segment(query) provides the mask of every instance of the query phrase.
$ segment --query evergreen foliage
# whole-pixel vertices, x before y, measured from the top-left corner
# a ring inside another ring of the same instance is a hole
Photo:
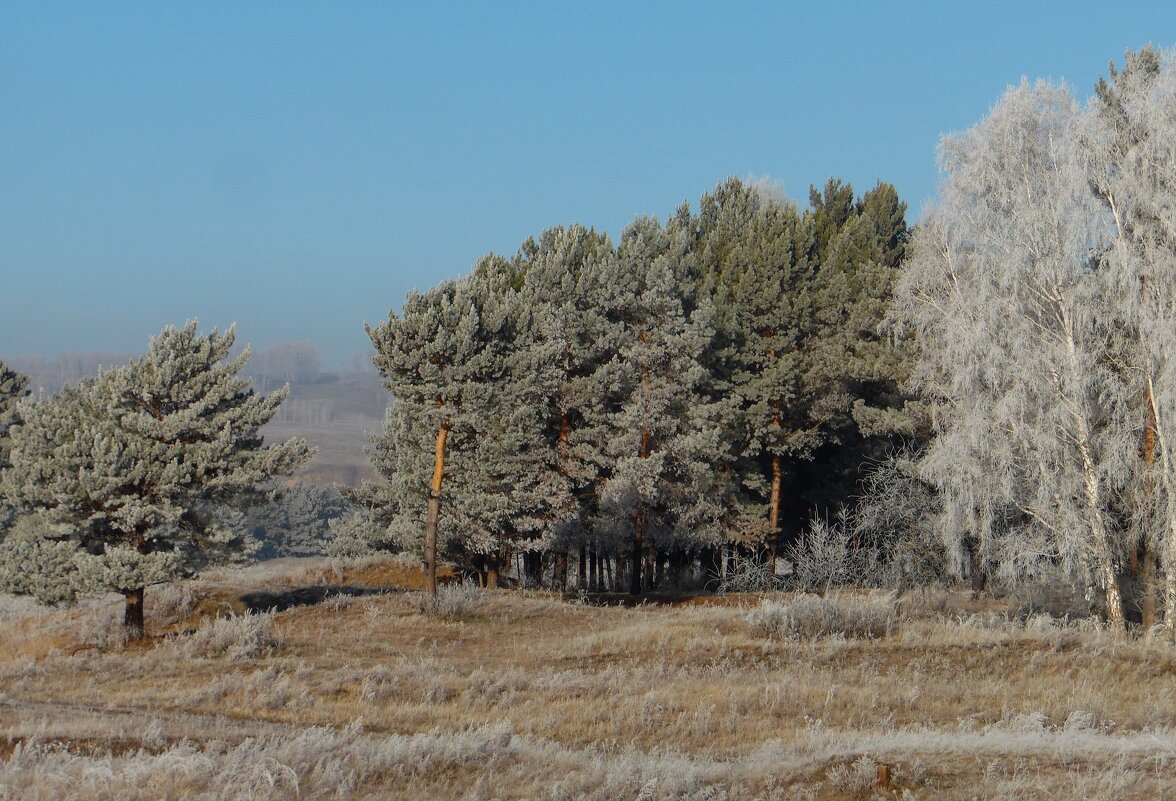
[[[11,448],[10,439],[10,429],[21,422],[18,405],[19,400],[28,394],[28,378],[8,367],[4,362],[0,360],[0,471],[10,466],[9,453]],[[12,522],[14,509],[0,490],[0,542],[4,537],[7,529]]]
[[[352,505],[340,493],[338,489],[300,481],[292,484],[275,488],[265,503],[248,505],[241,509],[243,516],[241,526],[259,545],[255,558],[266,559],[284,557],[326,555],[328,542],[332,539],[331,524],[352,511]]]
[[[905,422],[898,385],[904,366],[880,331],[885,305],[906,243],[905,206],[885,183],[856,201],[851,188],[833,180],[805,214],[778,195],[731,178],[703,197],[696,215],[684,204],[664,225],[647,216],[629,226],[615,249],[608,238],[580,225],[552,228],[525,242],[511,260],[489,254],[466,277],[408,297],[402,312],[370,332],[377,351],[375,362],[395,400],[371,455],[380,477],[355,495],[374,516],[340,523],[336,548],[355,549],[367,542],[431,554],[439,551],[476,567],[490,584],[512,555],[524,554],[529,579],[538,580],[543,555],[550,555],[557,585],[564,586],[569,555],[579,549],[580,586],[602,587],[607,565],[614,588],[638,591],[658,584],[665,561],[711,559],[717,549],[739,545],[753,554],[766,539],[773,559],[781,520],[783,476],[816,457],[819,446],[851,439],[859,456],[868,440],[886,444]],[[851,495],[858,471],[845,469],[843,498]],[[798,498],[790,500],[793,518],[806,511]]]
[[[18,556],[29,548],[47,548],[60,555],[70,551],[74,558],[27,562],[41,567],[21,580],[45,585],[38,595],[65,599],[82,590],[114,590],[127,596],[126,622],[133,634],[142,634],[142,595],[147,585],[188,575],[201,566],[242,553],[247,545],[224,504],[254,491],[260,483],[290,472],[313,453],[300,439],[264,448],[258,429],[273,416],[285,395],[282,390],[265,397],[253,394],[239,374],[250,354],[229,359],[235,331],[199,335],[194,321],[181,328],[168,328],[152,339],[147,354],[125,366],[107,371],[45,400],[21,405],[22,423],[12,430],[11,467],[0,476],[3,493],[38,521],[16,552],[5,544],[4,557]]]

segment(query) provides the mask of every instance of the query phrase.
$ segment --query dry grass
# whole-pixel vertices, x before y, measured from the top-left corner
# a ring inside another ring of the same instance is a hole
[[[411,566],[315,562],[219,575],[215,580],[148,594],[149,631],[175,631],[144,646],[119,644],[110,634],[119,607],[113,597],[81,609],[51,612],[24,605],[0,605],[5,635],[0,648],[0,799],[306,799],[427,797],[441,799],[950,799],[1155,799],[1176,795],[1176,649],[1157,640],[1117,638],[1086,621],[1070,625],[1041,616],[1022,619],[948,593],[901,598],[843,595],[822,605],[785,595],[725,598],[723,605],[589,606],[532,593],[466,591],[459,615],[429,615],[413,593],[330,595],[325,602],[262,615],[199,619],[247,594],[298,591],[300,582],[346,586],[348,577],[390,575]],[[889,766],[890,786],[875,786],[880,765]],[[881,615],[883,626],[854,627]]]

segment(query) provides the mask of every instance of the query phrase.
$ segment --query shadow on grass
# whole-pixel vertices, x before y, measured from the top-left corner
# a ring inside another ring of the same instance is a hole
[[[316,605],[329,599],[341,596],[356,597],[400,592],[404,590],[381,588],[368,588],[349,585],[316,585],[273,592],[267,591],[250,592],[239,597],[249,613],[278,612],[297,607]]]

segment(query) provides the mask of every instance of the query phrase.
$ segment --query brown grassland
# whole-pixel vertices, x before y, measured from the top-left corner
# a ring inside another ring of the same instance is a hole
[[[290,799],[764,799],[1176,799],[1176,648],[1155,637],[1118,638],[1088,622],[1061,622],[944,590],[895,596],[850,594],[827,600],[783,594],[664,599],[632,607],[516,590],[483,592],[451,585],[438,608],[423,609],[411,567],[403,562],[334,563],[304,560],[233,571],[148,591],[148,642],[120,644],[114,623],[120,611],[114,597],[69,610],[46,610],[9,599],[0,608],[0,800]],[[280,612],[248,614],[247,608],[276,605]]]

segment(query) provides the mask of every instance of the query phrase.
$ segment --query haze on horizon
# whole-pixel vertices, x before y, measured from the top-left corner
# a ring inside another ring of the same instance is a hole
[[[569,9],[519,4],[394,7],[386,4],[260,3],[245,7],[7,3],[0,32],[0,186],[0,358],[73,352],[138,353],[159,329],[197,317],[205,329],[237,323],[239,339],[261,350],[278,342],[313,341],[326,369],[353,366],[353,355],[369,348],[362,323],[382,321],[410,290],[463,274],[488,250],[511,254],[525,238],[550,226],[579,222],[616,235],[637,215],[665,216],[730,175],[769,177],[802,204],[810,186],[835,176],[864,191],[881,179],[895,185],[914,219],[936,191],[935,146],[941,134],[971,126],[1021,76],[1066,79],[1083,98],[1125,49],[1176,41],[1176,20],[1167,4],[1147,1],[1110,15],[1102,4],[1000,2],[959,9],[928,3],[809,5],[756,2],[729,9],[706,3],[606,4]]]

